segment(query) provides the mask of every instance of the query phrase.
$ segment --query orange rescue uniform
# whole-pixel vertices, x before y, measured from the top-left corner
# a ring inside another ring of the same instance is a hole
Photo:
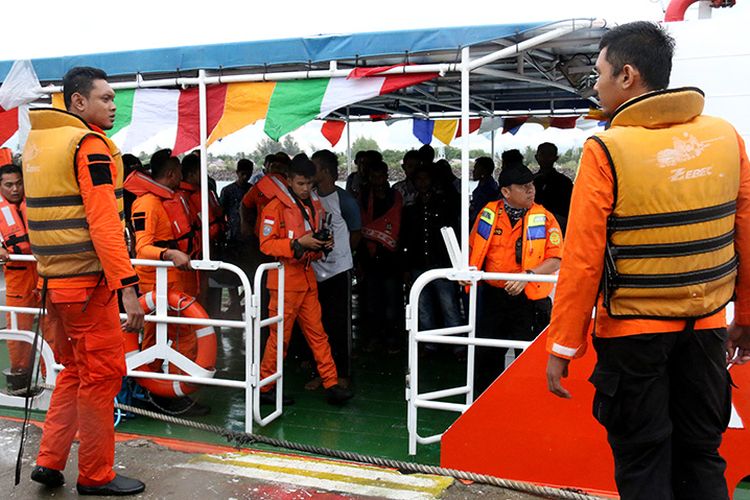
[[[607,219],[612,212],[614,179],[606,153],[598,143],[588,140],[584,146],[572,198],[567,237],[569,243],[559,275],[551,323],[548,330],[547,351],[568,360],[582,356],[587,346],[586,334],[591,317],[591,311],[596,306],[595,330],[597,336],[605,338],[654,333],[682,332],[686,326],[686,320],[640,319],[616,319],[609,316],[598,289],[604,268],[604,258],[607,230]],[[735,248],[739,258],[739,277],[736,285],[735,320],[739,325],[750,325],[750,262],[750,235],[747,229],[750,225],[750,168],[743,139],[738,135],[740,158],[740,184],[735,223]],[[721,328],[726,327],[725,309],[721,310],[712,315],[695,320],[695,330]],[[564,304],[564,313],[561,312],[560,304]]]
[[[505,214],[503,199],[488,203],[480,213],[469,236],[470,252],[469,265],[490,273],[522,273],[534,268],[549,258],[561,258],[563,247],[560,226],[554,216],[541,205],[534,203],[520,221],[511,227],[510,218]],[[542,283],[529,282],[523,291],[529,299],[535,300],[549,296],[553,287]],[[490,286],[503,288],[507,282],[498,280],[491,280],[486,282]],[[520,263],[517,254],[517,243],[520,238],[522,242]]]
[[[298,321],[304,336],[312,351],[324,388],[328,388],[338,383],[337,369],[333,360],[327,334],[322,326],[320,305],[317,295],[317,281],[310,262],[320,255],[306,252],[299,258],[295,258],[292,248],[292,242],[312,230],[303,218],[300,208],[296,205],[287,191],[284,198],[275,198],[266,205],[259,218],[263,224],[260,239],[260,248],[263,253],[277,258],[284,266],[284,337],[283,354],[286,354],[295,320]],[[276,328],[274,324],[266,345],[261,365],[261,378],[265,378],[276,372],[277,341]],[[270,293],[269,316],[275,316],[278,311],[278,272],[269,272],[268,287]],[[314,213],[306,206],[309,220],[319,226],[323,216],[323,208],[317,200],[317,196],[313,194]],[[272,390],[273,383],[262,388],[263,392]]]
[[[6,306],[38,308],[40,304],[40,299],[37,289],[38,276],[36,270],[36,264],[32,262],[9,261],[3,267],[5,276],[6,294]],[[31,254],[26,228],[28,224],[25,211],[25,202],[16,205],[3,200],[1,206],[10,213],[3,213],[0,222],[0,231],[4,247],[12,254]],[[31,344],[23,341],[8,341],[7,345],[9,354],[11,371],[16,373],[30,370]],[[27,314],[17,314],[17,330],[33,331],[34,316]],[[25,242],[18,244],[11,244],[14,237],[23,239],[25,234]],[[11,314],[6,313],[6,327],[11,328]],[[11,217],[9,221],[7,216]]]
[[[64,470],[72,442],[77,432],[80,439],[78,484],[93,486],[105,484],[114,479],[114,450],[113,401],[120,388],[126,369],[123,332],[121,328],[116,290],[136,285],[138,281],[128,256],[113,181],[121,175],[107,145],[101,138],[89,135],[84,138],[75,154],[76,174],[91,240],[104,273],[48,279],[47,284],[48,291],[47,314],[55,336],[53,346],[56,360],[65,366],[58,376],[45,422],[36,464],[60,471]],[[99,128],[89,125],[96,132],[104,134]]]
[[[173,221],[164,206],[165,196],[178,196],[171,190],[159,184],[153,191],[140,194],[133,203],[133,223],[136,240],[136,257],[140,259],[161,260],[161,255],[168,248],[157,244],[175,239],[172,227]],[[194,360],[197,354],[197,340],[190,327],[169,325],[169,338],[174,341],[174,348],[187,357]],[[170,267],[167,271],[167,286],[170,291],[182,292],[194,297],[197,295],[197,280],[195,271],[183,271]],[[137,270],[140,280],[140,293],[144,294],[155,290],[156,276],[156,268],[140,266]],[[144,349],[155,344],[155,324],[146,323],[141,347]],[[185,221],[190,218],[186,210]],[[156,185],[156,181],[150,180]]]

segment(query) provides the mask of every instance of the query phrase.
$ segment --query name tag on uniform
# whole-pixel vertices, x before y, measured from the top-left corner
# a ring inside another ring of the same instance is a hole
[[[529,217],[527,229],[527,240],[544,239],[546,236],[546,215],[542,214],[535,214]]]
[[[491,210],[487,209],[483,209],[480,216],[479,221],[477,225],[477,233],[485,240],[489,239],[494,221],[495,213]]]

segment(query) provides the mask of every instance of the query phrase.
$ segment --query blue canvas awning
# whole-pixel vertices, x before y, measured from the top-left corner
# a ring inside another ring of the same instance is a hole
[[[31,60],[41,82],[59,84],[66,71],[75,66],[92,66],[104,69],[113,82],[135,81],[136,74],[147,81],[179,77],[195,77],[199,68],[214,76],[328,70],[330,63],[335,61],[338,69],[406,64],[427,64],[460,63],[462,47],[470,47],[472,59],[513,47],[535,36],[575,22],[571,20],[554,23],[527,23],[326,35],[308,37],[65,56]],[[585,80],[593,67],[602,30],[593,25],[526,50],[520,49],[510,57],[502,58],[471,73],[471,113],[476,114],[493,114],[497,111],[584,109],[589,106],[590,84]],[[429,116],[454,112],[460,109],[460,75],[454,71],[422,84],[360,103],[349,110],[351,115],[400,114]],[[0,74],[4,78],[14,61],[0,61]]]
[[[68,69],[75,66],[91,66],[103,68],[110,76],[161,73],[202,69],[231,69],[296,64],[320,63],[336,60],[350,60],[391,55],[401,56],[428,52],[457,50],[463,47],[519,35],[530,30],[544,25],[544,23],[518,24],[478,26],[329,35],[309,37],[154,49],[68,56],[32,60],[40,81],[59,81]],[[0,65],[0,74],[6,75],[14,61],[2,61]]]

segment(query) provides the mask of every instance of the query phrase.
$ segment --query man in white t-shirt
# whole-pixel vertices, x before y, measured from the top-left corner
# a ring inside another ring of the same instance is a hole
[[[311,158],[317,169],[315,180],[318,195],[330,221],[327,227],[332,233],[334,242],[332,250],[323,258],[312,263],[318,284],[318,295],[322,311],[322,320],[325,330],[328,334],[334,360],[341,376],[350,377],[351,301],[351,273],[353,266],[352,249],[360,242],[361,218],[358,204],[352,195],[334,184],[338,178],[338,157],[330,150],[321,150],[313,154]]]

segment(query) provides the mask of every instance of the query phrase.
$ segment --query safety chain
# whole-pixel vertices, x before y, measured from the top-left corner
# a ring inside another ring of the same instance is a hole
[[[604,497],[594,496],[580,490],[569,488],[556,488],[541,486],[526,482],[499,478],[494,476],[408,462],[293,442],[256,434],[234,431],[216,425],[202,423],[155,412],[115,402],[114,408],[169,423],[185,426],[221,435],[229,442],[239,448],[257,443],[268,445],[279,448],[342,459],[349,461],[375,465],[395,469],[404,473],[418,473],[445,476],[461,480],[469,480],[475,482],[549,498],[571,500],[596,500]],[[47,384],[38,384],[35,388],[51,389],[55,387]]]

